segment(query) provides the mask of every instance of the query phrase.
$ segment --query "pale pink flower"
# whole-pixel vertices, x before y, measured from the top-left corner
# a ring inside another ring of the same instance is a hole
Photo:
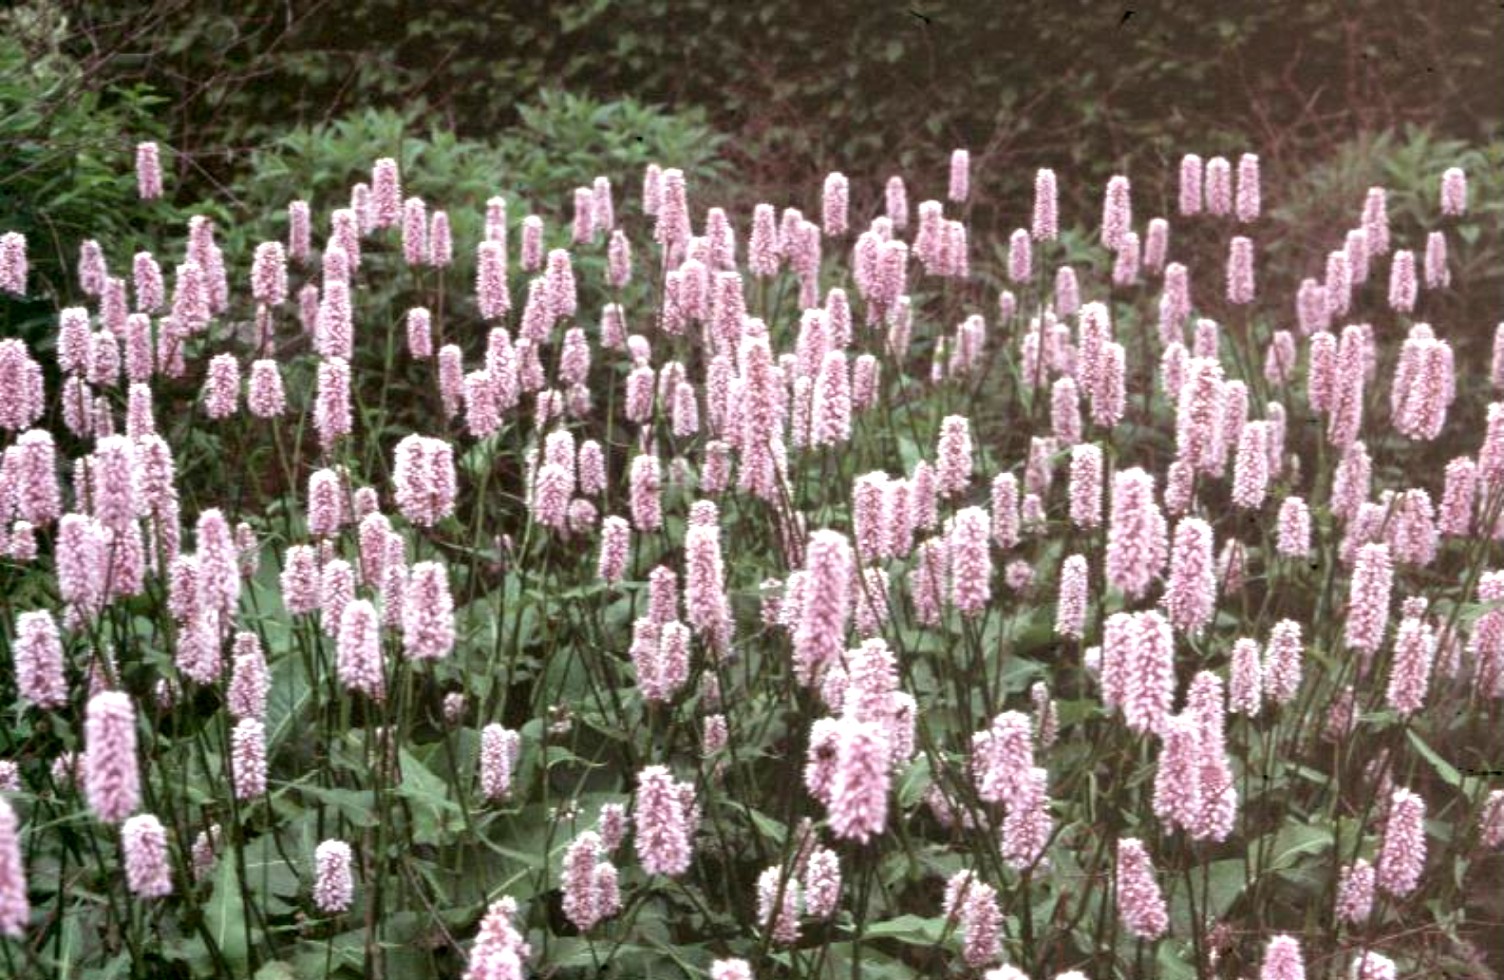
[[[290,614],[296,615],[316,611],[320,605],[320,575],[317,551],[311,545],[292,545],[287,548],[280,577],[280,587],[285,607]]]
[[[64,670],[64,654],[57,627],[50,613],[44,610],[21,612],[16,618],[15,663],[17,690],[23,699],[42,709],[64,707],[68,702],[68,691]]]
[[[794,661],[796,677],[805,685],[814,682],[826,665],[840,657],[844,649],[846,626],[850,614],[853,559],[850,543],[844,535],[832,530],[820,530],[811,535],[808,543],[806,565],[810,578],[809,588],[800,609],[800,617],[794,636]]]
[[[687,805],[685,785],[675,781],[668,769],[660,765],[650,765],[639,772],[636,802],[634,845],[644,873],[676,876],[688,870],[692,855],[693,831],[692,813]]]
[[[415,435],[405,436],[396,447],[393,473],[394,495],[398,508],[409,521],[421,527],[430,527],[453,512],[456,489],[456,480],[452,446],[446,440]]]
[[[1485,801],[1479,819],[1479,838],[1484,847],[1497,848],[1504,844],[1504,790],[1491,790]]]
[[[1390,547],[1386,543],[1375,542],[1363,545],[1359,550],[1351,578],[1344,638],[1346,645],[1359,651],[1367,659],[1377,651],[1382,643],[1388,618],[1393,575]]]
[[[469,964],[461,980],[522,980],[526,974],[525,962],[532,949],[512,923],[518,912],[516,902],[509,896],[505,896],[492,903],[481,922],[475,942],[470,951]]]
[[[1440,207],[1443,215],[1452,216],[1460,216],[1465,212],[1467,204],[1467,181],[1465,172],[1461,168],[1452,167],[1443,172],[1440,184]]]
[[[775,864],[764,870],[759,876],[757,883],[757,913],[759,925],[770,935],[774,942],[785,946],[794,944],[799,939],[799,922],[800,886],[798,881]]]
[[[25,236],[18,232],[10,231],[0,236],[0,290],[21,298],[26,295],[28,267],[26,251],[27,243]]]
[[[1161,570],[1168,556],[1168,532],[1165,520],[1154,500],[1153,477],[1141,469],[1132,468],[1118,471],[1114,476],[1106,560],[1107,582],[1133,598],[1141,597]]]
[[[27,429],[41,416],[44,409],[43,377],[41,367],[32,358],[25,342],[19,338],[0,339],[0,428],[16,432]]]
[[[1423,798],[1403,788],[1396,788],[1392,793],[1385,819],[1383,836],[1376,864],[1376,883],[1381,890],[1397,898],[1404,897],[1415,889],[1424,868],[1426,849],[1424,822],[1426,808]]]
[[[965,493],[969,486],[973,467],[973,446],[969,421],[965,416],[952,415],[943,418],[936,453],[935,482],[937,493],[948,498]]]
[[[488,800],[501,800],[510,793],[520,751],[520,735],[498,723],[490,723],[482,728],[479,764],[480,783],[483,794]]]
[[[1085,556],[1076,554],[1066,558],[1061,565],[1055,624],[1055,631],[1062,636],[1080,640],[1084,635],[1086,611],[1089,598],[1088,570]]]
[[[1192,216],[1201,213],[1203,200],[1203,162],[1201,157],[1193,153],[1183,155],[1179,168],[1179,213],[1184,216]]]
[[[126,820],[121,827],[123,860],[127,886],[133,895],[143,898],[159,898],[171,894],[173,890],[166,832],[158,818],[150,814],[140,814]]]
[[[94,694],[89,700],[86,712],[83,780],[86,799],[98,818],[107,823],[119,823],[137,809],[140,801],[140,776],[137,761],[136,713],[130,698],[124,692],[107,690]]]
[[[1259,156],[1251,153],[1243,153],[1238,161],[1235,203],[1235,212],[1237,220],[1242,223],[1249,223],[1258,219],[1261,208],[1260,168]]]
[[[236,634],[233,646],[232,674],[226,693],[226,704],[231,716],[237,720],[250,718],[261,719],[265,716],[269,682],[267,665],[258,637],[254,633],[243,631]]]
[[[385,678],[380,635],[380,618],[373,604],[367,599],[355,599],[345,603],[339,614],[337,638],[337,670],[340,680],[347,689],[365,694],[375,701],[383,701],[385,696]]]
[[[1098,527],[1102,523],[1103,459],[1101,448],[1095,444],[1081,443],[1073,447],[1070,464],[1069,505],[1070,519],[1076,527],[1086,529]]]
[[[713,961],[710,970],[711,980],[754,980],[754,975],[748,962],[742,959],[720,959]]]
[[[1232,171],[1229,161],[1219,155],[1206,160],[1204,176],[1204,185],[1205,207],[1208,214],[1222,216],[1232,213],[1233,203]]]
[[[334,838],[320,843],[315,850],[314,859],[315,867],[312,895],[315,906],[319,911],[329,914],[338,914],[348,910],[353,901],[354,883],[352,871],[352,851],[348,843]]]
[[[1117,909],[1125,927],[1130,934],[1139,938],[1152,940],[1161,937],[1168,929],[1168,916],[1163,898],[1154,876],[1154,868],[1142,842],[1134,838],[1123,838],[1118,841],[1116,879]]]
[[[886,827],[891,773],[892,745],[881,723],[860,721],[847,717],[836,721],[834,770],[830,789],[829,824],[835,836],[865,843]]]
[[[350,433],[352,429],[352,415],[350,397],[350,368],[348,362],[339,357],[327,357],[320,361],[317,374],[317,388],[315,397],[314,426],[318,434],[321,448],[327,453],[339,438]]]
[[[1101,229],[1101,243],[1110,250],[1115,251],[1119,248],[1122,238],[1132,227],[1132,216],[1130,192],[1130,185],[1127,176],[1115,175],[1109,180],[1104,196],[1103,213]]]
[[[28,896],[25,870],[20,843],[19,820],[13,808],[4,796],[0,794],[0,936],[8,936],[19,941],[24,937],[31,911]]]
[[[992,563],[989,550],[990,522],[986,511],[980,507],[965,507],[956,513],[950,530],[947,548],[951,566],[951,602],[963,616],[974,617],[984,612],[991,597]]]
[[[446,566],[436,561],[422,561],[412,565],[401,601],[402,611],[401,620],[404,651],[408,657],[416,660],[441,658],[449,654],[455,643],[454,607]]]
[[[1336,900],[1336,916],[1342,922],[1353,925],[1363,925],[1371,914],[1376,882],[1374,867],[1367,860],[1360,858],[1341,869]]]
[[[1041,167],[1036,173],[1034,185],[1034,199],[1031,226],[1032,237],[1037,241],[1054,241],[1058,236],[1058,194],[1056,176],[1053,170]]]
[[[1272,938],[1267,945],[1260,975],[1260,980],[1305,980],[1305,966],[1299,942],[1293,935],[1281,934]]]
[[[265,729],[262,721],[256,718],[246,717],[237,722],[231,734],[231,776],[237,800],[251,800],[264,794],[267,790],[267,767]]]

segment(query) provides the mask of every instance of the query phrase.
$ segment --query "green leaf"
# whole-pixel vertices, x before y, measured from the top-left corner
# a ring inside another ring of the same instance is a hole
[[[227,961],[235,965],[245,964],[248,956],[249,939],[245,931],[244,905],[236,863],[232,855],[227,854],[219,863],[219,871],[215,879],[212,895],[204,910],[206,922],[209,933]]]
[[[946,930],[944,917],[923,918],[909,914],[869,925],[864,932],[865,938],[891,938],[907,944],[926,946],[935,946],[941,942]]]
[[[1443,759],[1432,747],[1427,744],[1413,728],[1408,728],[1407,733],[1408,739],[1422,757],[1428,761],[1441,779],[1454,789],[1460,787],[1462,778],[1457,769]]]

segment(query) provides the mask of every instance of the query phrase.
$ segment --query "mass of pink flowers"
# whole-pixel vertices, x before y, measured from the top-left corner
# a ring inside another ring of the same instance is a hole
[[[400,976],[376,964],[420,950],[436,974],[502,980],[585,969],[725,978],[905,975],[910,977],[1443,976],[1472,949],[1459,935],[1504,845],[1498,726],[1504,675],[1504,328],[1460,319],[1452,298],[1474,241],[1467,173],[1453,166],[1424,188],[1372,186],[1310,241],[1280,240],[1281,185],[1261,176],[1259,156],[1185,155],[1165,173],[1115,174],[1074,214],[1063,167],[1034,174],[1032,199],[1003,196],[991,154],[958,149],[929,172],[871,178],[833,172],[778,203],[723,209],[674,166],[597,177],[564,200],[448,199],[421,171],[384,156],[339,200],[296,200],[237,229],[203,213],[135,243],[77,242],[76,297],[36,280],[27,254],[55,244],[0,234],[0,291],[56,305],[46,334],[0,338],[0,921],[6,964],[29,976],[61,942],[141,976],[163,942],[189,936],[191,975],[282,975],[280,963]],[[144,201],[171,201],[156,143],[139,145],[135,180]],[[1003,214],[1001,236],[971,218],[981,206]]]

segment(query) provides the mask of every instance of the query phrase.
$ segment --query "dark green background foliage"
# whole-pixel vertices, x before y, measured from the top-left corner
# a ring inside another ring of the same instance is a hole
[[[1501,123],[1501,17],[1495,5],[1474,0],[1199,4],[1132,4],[1063,0],[1049,3],[907,2],[813,4],[797,0],[728,5],[718,0],[568,0],[545,4],[485,4],[399,0],[298,3],[250,0],[221,13],[178,0],[126,3],[74,3],[79,51],[119,76],[142,79],[173,96],[173,127],[186,151],[219,153],[295,124],[318,123],[357,108],[384,106],[435,121],[469,138],[489,139],[518,120],[518,107],[543,87],[707,109],[716,125],[738,137],[728,149],[754,183],[783,186],[831,168],[869,179],[940,162],[951,145],[970,146],[991,179],[978,188],[984,199],[1043,164],[1096,177],[1136,162],[1172,159],[1189,147],[1228,154],[1256,144],[1271,164],[1288,167],[1360,133],[1421,121],[1445,135],[1479,140],[1497,133]]]

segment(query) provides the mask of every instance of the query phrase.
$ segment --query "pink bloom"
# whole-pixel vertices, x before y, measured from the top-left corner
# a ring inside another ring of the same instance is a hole
[[[366,693],[373,701],[382,701],[385,696],[385,680],[380,633],[380,620],[374,605],[367,599],[355,599],[346,603],[340,613],[337,637],[337,669],[340,680],[350,691]]]
[[[119,823],[137,809],[140,799],[140,778],[136,755],[137,742],[134,705],[124,692],[106,690],[93,695],[88,702],[85,726],[84,785],[86,798],[99,819],[108,823]]]
[[[522,980],[526,973],[524,962],[531,952],[529,945],[511,922],[517,915],[516,901],[509,896],[505,896],[492,903],[481,922],[475,942],[470,951],[470,961],[461,980]]]
[[[1195,719],[1188,713],[1167,717],[1162,732],[1163,746],[1156,770],[1153,799],[1154,814],[1171,830],[1178,828],[1193,834],[1200,822],[1203,805],[1203,791],[1200,766],[1201,744]]]
[[[0,339],[0,428],[16,432],[29,428],[41,415],[44,409],[43,378],[41,368],[31,357],[25,342],[18,338]]]
[[[875,834],[881,833],[886,825],[890,775],[891,743],[880,723],[857,721],[849,717],[840,719],[836,723],[834,772],[830,790],[829,819],[832,832],[838,837],[852,839],[864,844]]]
[[[270,419],[280,416],[285,411],[285,396],[282,381],[277,362],[269,359],[256,360],[252,365],[248,387],[247,406],[251,414],[259,418]]]
[[[1168,554],[1168,536],[1165,520],[1154,500],[1153,478],[1141,469],[1119,470],[1114,476],[1106,560],[1106,576],[1108,583],[1119,589],[1131,598],[1140,598],[1163,567]]]
[[[1408,250],[1396,250],[1392,255],[1388,298],[1390,307],[1395,311],[1407,313],[1413,311],[1417,292],[1417,284],[1414,252]]]
[[[308,545],[291,545],[286,551],[280,583],[284,603],[289,613],[294,615],[312,612],[319,608],[320,578],[317,553],[313,547]]]
[[[1237,180],[1235,206],[1235,212],[1238,222],[1249,223],[1258,219],[1261,207],[1259,156],[1249,153],[1243,153],[1239,160],[1237,168]]]
[[[26,251],[27,243],[25,236],[21,233],[12,231],[0,236],[0,290],[21,298],[26,295],[28,267]]]
[[[1104,638],[1103,662],[1110,658],[1122,658],[1113,668],[1121,678],[1120,702],[1126,724],[1134,731],[1160,731],[1172,705],[1174,693],[1174,652],[1170,624],[1157,610],[1133,614],[1132,624],[1121,634],[1122,646],[1109,652]]]
[[[831,237],[837,237],[845,234],[848,229],[848,201],[849,191],[847,178],[839,172],[831,172],[825,179],[822,198],[822,222],[824,234]]]
[[[1008,262],[1008,276],[1011,281],[1017,283],[1027,282],[1032,276],[1032,256],[1031,241],[1027,229],[1014,229],[1009,241]]]
[[[1442,174],[1440,186],[1440,204],[1442,215],[1459,216],[1465,212],[1467,203],[1467,182],[1465,173],[1460,167],[1450,167]]]
[[[1102,519],[1102,485],[1103,459],[1100,447],[1094,444],[1083,443],[1073,446],[1070,465],[1070,478],[1069,509],[1072,523],[1079,528],[1094,528],[1100,526]]]
[[[326,453],[339,438],[350,433],[352,429],[350,394],[350,370],[348,362],[338,357],[327,357],[320,361],[317,374],[317,388],[315,397],[314,426],[319,436],[320,446]]]
[[[267,763],[264,725],[258,718],[245,717],[238,722],[232,732],[232,743],[230,755],[232,781],[234,785],[236,798],[240,800],[251,800],[264,794],[267,789]]]
[[[713,962],[710,969],[711,980],[754,980],[754,975],[748,962],[742,959],[720,959]]]
[[[1471,457],[1456,457],[1448,463],[1445,470],[1445,484],[1437,529],[1442,533],[1451,536],[1467,536],[1471,531],[1477,485],[1477,468]]]
[[[1266,948],[1264,959],[1260,974],[1260,980],[1305,980],[1305,967],[1299,942],[1295,937],[1281,934],[1271,939]]]
[[[653,764],[639,772],[636,806],[634,841],[637,855],[645,873],[676,876],[688,870],[692,854],[693,814],[688,804],[687,791],[692,792],[692,787],[675,781],[667,768]]]
[[[20,843],[19,822],[16,813],[4,796],[0,794],[0,936],[9,936],[19,941],[24,936],[30,917],[30,906]]]
[[[166,833],[160,821],[152,814],[140,814],[127,819],[121,827],[122,847],[127,885],[132,894],[142,898],[159,898],[171,894],[173,890]]]
[[[1141,248],[1139,236],[1133,230],[1122,233],[1115,254],[1111,278],[1113,286],[1126,287],[1134,285],[1138,280],[1141,261]]]
[[[813,918],[826,919],[833,915],[839,904],[842,878],[837,854],[828,848],[816,847],[809,855],[802,878],[805,912]]]
[[[948,498],[965,493],[969,486],[973,465],[973,448],[969,421],[965,416],[950,415],[942,420],[936,455],[936,489],[943,496]]]
[[[412,565],[402,600],[402,614],[401,619],[404,651],[410,659],[435,659],[444,657],[452,650],[455,638],[453,603],[446,567],[437,561],[422,561]]]
[[[1366,859],[1358,858],[1353,864],[1342,867],[1339,880],[1336,905],[1336,915],[1340,921],[1353,925],[1363,925],[1371,915],[1375,886],[1375,869]]]
[[[1427,289],[1439,289],[1450,285],[1451,277],[1447,262],[1447,241],[1444,233],[1440,231],[1433,231],[1428,234],[1424,256],[1424,281]]]
[[[352,852],[348,843],[331,838],[320,843],[315,850],[315,866],[312,896],[316,909],[329,914],[338,914],[348,910],[353,900],[354,883],[352,872]]]
[[[479,766],[480,782],[483,795],[490,800],[498,800],[507,796],[510,792],[520,752],[520,734],[497,723],[492,723],[482,727]]]
[[[1055,173],[1052,169],[1042,168],[1036,171],[1034,188],[1035,192],[1031,228],[1032,237],[1037,241],[1054,241],[1058,236],[1058,193]]]
[[[1381,954],[1363,949],[1357,955],[1352,964],[1350,975],[1353,980],[1396,980],[1398,970],[1393,960]]]
[[[839,658],[844,650],[845,632],[851,604],[852,551],[847,537],[833,530],[820,530],[811,535],[808,545],[806,565],[810,576],[810,587],[803,603],[794,641],[795,673],[801,683],[812,684],[827,664]]]
[[[1345,643],[1369,658],[1377,651],[1382,643],[1388,616],[1393,574],[1390,547],[1383,543],[1368,543],[1360,547],[1351,579],[1345,630]]]
[[[990,524],[986,511],[980,507],[966,507],[957,512],[949,535],[948,547],[951,563],[951,599],[955,608],[965,616],[975,617],[984,611],[991,596],[991,583],[992,565],[988,543]]]
[[[1119,248],[1122,238],[1132,227],[1132,217],[1129,180],[1126,176],[1116,175],[1109,180],[1104,197],[1103,214],[1101,230],[1101,243],[1110,250],[1115,251]]]
[[[781,945],[791,945],[799,939],[799,917],[800,883],[776,865],[764,870],[759,876],[757,883],[757,913],[760,926],[769,933],[773,940]]]
[[[1251,303],[1255,297],[1253,243],[1249,238],[1236,236],[1230,240],[1227,270],[1227,300],[1232,305],[1245,305]]]
[[[1230,214],[1233,208],[1233,197],[1231,167],[1229,161],[1219,155],[1207,160],[1205,168],[1205,205],[1207,213],[1220,216]]]
[[[1028,716],[1019,711],[1007,711],[996,716],[987,730],[973,734],[970,768],[977,787],[978,797],[987,802],[1008,803],[1018,798],[1024,791],[1029,772],[1034,765],[1032,726]]]
[[[21,612],[16,619],[16,641],[14,657],[17,689],[23,699],[43,709],[63,707],[68,703],[68,692],[64,669],[63,649],[56,625],[51,615],[45,610]]]
[[[1392,793],[1389,807],[1386,814],[1383,836],[1376,864],[1376,882],[1380,889],[1398,899],[1411,893],[1417,885],[1424,868],[1426,853],[1426,842],[1424,826],[1425,802],[1419,795],[1402,788],[1396,788]]]
[[[811,446],[837,446],[849,440],[851,432],[851,389],[845,353],[832,349],[824,355],[811,397],[812,411],[810,441]]]
[[[1084,555],[1075,554],[1066,558],[1061,566],[1055,625],[1055,631],[1063,636],[1079,640],[1084,636],[1084,627],[1088,601],[1088,570]]]
[[[1504,844],[1504,790],[1491,790],[1485,801],[1479,820],[1479,837],[1484,847],[1497,848]]]
[[[1370,257],[1387,253],[1390,249],[1390,233],[1386,190],[1381,187],[1370,187],[1367,192],[1362,218],[1363,231],[1367,238]]]
[[[398,508],[409,521],[421,527],[429,527],[453,513],[456,483],[452,446],[446,440],[409,434],[396,447],[393,475],[394,495]]]
[[[950,201],[958,203],[965,201],[969,195],[970,183],[970,160],[969,151],[965,149],[954,149],[950,159],[949,181],[947,197]]]
[[[506,280],[506,258],[504,245],[498,241],[486,240],[477,245],[476,295],[480,313],[484,320],[497,320],[505,317],[510,309],[510,297]],[[526,231],[529,226],[524,224],[524,241],[527,241]]]
[[[1202,211],[1203,162],[1200,156],[1189,152],[1181,160],[1179,170],[1179,212],[1185,216],[1198,215]]]
[[[1153,940],[1162,936],[1168,930],[1168,917],[1163,898],[1154,876],[1154,868],[1141,840],[1123,837],[1118,843],[1116,881],[1117,909],[1125,927],[1130,934],[1140,938]]]

